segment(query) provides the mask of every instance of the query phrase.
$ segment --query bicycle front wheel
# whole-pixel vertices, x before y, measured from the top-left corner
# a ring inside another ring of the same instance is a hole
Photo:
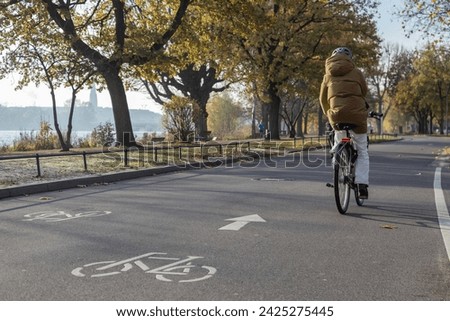
[[[348,181],[350,172],[350,153],[348,148],[344,146],[338,146],[333,167],[334,169],[334,185],[335,199],[338,210],[341,214],[345,214],[348,208],[350,199],[350,185]]]

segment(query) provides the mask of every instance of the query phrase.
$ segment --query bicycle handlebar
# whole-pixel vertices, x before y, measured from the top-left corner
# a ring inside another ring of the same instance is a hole
[[[369,112],[368,116],[371,118],[375,118],[379,120],[383,117],[383,113],[378,113],[374,111],[370,111],[372,112]]]

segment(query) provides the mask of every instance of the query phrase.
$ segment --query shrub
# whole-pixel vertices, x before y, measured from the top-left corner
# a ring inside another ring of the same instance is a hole
[[[112,123],[108,122],[107,121],[104,125],[101,123],[93,130],[90,136],[90,143],[91,147],[103,146],[107,146],[112,144],[115,140],[114,134],[114,127]]]
[[[59,147],[59,141],[57,135],[53,133],[49,122],[45,121],[41,121],[39,133],[35,134],[34,131],[28,132],[21,132],[18,139],[14,139],[13,144],[13,151],[27,151],[47,149],[54,149]]]
[[[198,105],[191,99],[183,97],[174,96],[172,99],[163,106],[163,115],[162,119],[163,125],[169,134],[173,136],[176,141],[187,141],[195,130],[195,120],[199,112]]]

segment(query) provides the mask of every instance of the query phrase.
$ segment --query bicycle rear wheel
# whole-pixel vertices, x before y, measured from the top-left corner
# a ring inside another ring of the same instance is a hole
[[[350,195],[350,185],[348,181],[350,172],[350,154],[349,149],[344,146],[346,145],[341,145],[337,147],[337,152],[335,156],[334,169],[334,185],[335,199],[338,210],[341,214],[345,214],[347,210],[349,205]]]

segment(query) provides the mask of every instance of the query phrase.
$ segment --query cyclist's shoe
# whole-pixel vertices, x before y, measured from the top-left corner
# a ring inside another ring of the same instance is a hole
[[[358,195],[360,199],[368,199],[368,185],[366,184],[358,184]]]
[[[330,152],[329,150],[330,154],[334,155],[337,149],[338,145],[339,144],[334,144],[330,150]]]

